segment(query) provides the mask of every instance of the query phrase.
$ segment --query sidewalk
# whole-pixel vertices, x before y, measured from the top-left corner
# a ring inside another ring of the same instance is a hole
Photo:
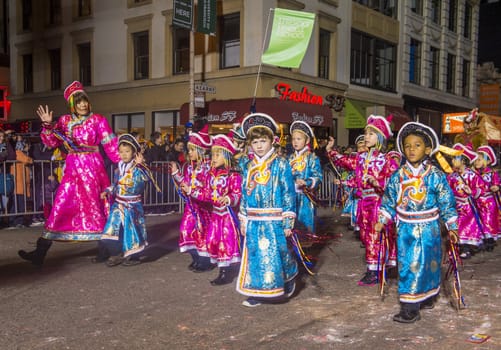
[[[465,262],[461,276],[467,308],[458,312],[452,309],[447,298],[441,296],[434,310],[422,310],[422,319],[415,324],[405,325],[393,322],[392,317],[399,309],[395,282],[390,284],[387,296],[382,300],[376,287],[358,287],[357,282],[364,271],[364,251],[351,232],[346,229],[347,220],[333,214],[331,208],[319,211],[319,232],[331,235],[334,239],[319,252],[315,276],[302,275],[295,296],[287,303],[264,305],[251,309],[243,307],[240,303],[246,298],[236,293],[234,284],[214,287],[208,283],[217,275],[217,270],[199,274],[188,271],[189,257],[178,253],[177,238],[180,215],[147,217],[147,227],[152,243],[148,250],[149,262],[133,267],[120,266],[109,268],[101,264],[91,264],[90,259],[96,253],[95,242],[76,244],[55,243],[49,252],[46,263],[42,268],[37,268],[17,258],[17,249],[29,249],[41,232],[41,227],[0,232],[0,308],[2,349],[289,349],[452,349],[475,349],[475,345],[466,341],[474,333],[486,333],[492,338],[477,348],[496,349],[501,347],[501,246],[490,253],[482,253]]]

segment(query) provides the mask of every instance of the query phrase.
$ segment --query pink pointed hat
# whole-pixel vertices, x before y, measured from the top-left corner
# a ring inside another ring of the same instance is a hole
[[[483,153],[489,158],[490,164],[491,166],[495,166],[497,162],[496,154],[495,153],[491,146],[486,145],[482,145],[477,148],[477,153]]]
[[[81,92],[85,93],[83,86],[79,81],[74,81],[66,87],[64,91],[64,97],[67,102],[69,99],[73,94],[77,92]]]
[[[213,138],[213,143],[212,148],[221,148],[228,151],[229,152],[233,155],[237,154],[237,150],[233,144],[231,137],[231,131],[230,134],[226,135],[222,134],[215,135]]]
[[[474,162],[477,159],[478,155],[473,151],[472,147],[468,145],[466,146],[460,143],[457,143],[453,145],[453,149],[457,150],[461,150],[463,151],[463,155],[470,161],[470,164]]]
[[[197,132],[193,132],[189,135],[189,139],[188,143],[190,143],[198,147],[205,149],[209,149],[212,145],[212,139],[208,132],[209,130],[209,126],[207,123],[201,130]]]
[[[387,139],[392,136],[393,136],[393,134],[391,130],[391,125],[390,125],[393,117],[394,116],[390,115],[386,118],[382,116],[374,115],[370,115],[367,120],[367,126],[369,126],[377,130],[378,131]]]

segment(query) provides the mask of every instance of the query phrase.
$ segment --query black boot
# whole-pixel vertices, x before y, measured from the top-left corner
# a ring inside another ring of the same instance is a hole
[[[419,320],[420,320],[420,311],[419,313],[420,304],[418,303],[414,304],[408,303],[401,303],[401,309],[399,313],[395,315],[394,314],[393,320],[397,322],[404,323],[413,323]]]
[[[191,271],[193,271],[197,269],[199,257],[196,251],[194,250],[192,250],[188,252],[191,255],[192,261],[188,266],[188,269]]]
[[[485,247],[486,251],[491,252],[494,250],[495,244],[496,243],[494,239],[494,238],[490,237],[492,238],[487,238],[485,241]]]
[[[194,268],[193,272],[198,273],[209,271],[210,271],[216,267],[216,265],[211,263],[210,258],[208,257],[199,256],[197,262],[196,266]]]
[[[99,241],[98,244],[98,254],[93,258],[91,260],[92,263],[104,263],[111,255],[103,241]]]
[[[45,257],[48,251],[52,244],[52,241],[39,237],[36,243],[36,248],[34,251],[28,252],[21,250],[18,251],[18,254],[22,259],[30,261],[35,265],[42,266]]]
[[[233,280],[232,276],[231,275],[231,270],[227,268],[220,268],[219,270],[219,274],[216,279],[215,279],[210,282],[212,286],[213,285],[223,285],[231,283]]]

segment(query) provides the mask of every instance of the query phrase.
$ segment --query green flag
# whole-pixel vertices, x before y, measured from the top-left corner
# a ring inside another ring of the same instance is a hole
[[[302,61],[309,43],[314,24],[315,14],[311,13],[276,8],[274,11],[273,25],[268,48],[262,56],[262,62],[267,64],[279,66],[283,67],[298,68]]]

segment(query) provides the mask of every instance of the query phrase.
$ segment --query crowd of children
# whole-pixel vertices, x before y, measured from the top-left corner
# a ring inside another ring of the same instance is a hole
[[[247,297],[242,304],[251,307],[291,297],[295,291],[299,257],[292,250],[294,236],[315,233],[316,192],[323,179],[315,135],[307,122],[295,121],[290,127],[292,153],[286,158],[276,148],[281,130],[271,116],[261,113],[252,113],[236,124],[229,134],[209,135],[208,125],[187,135],[187,162],[170,161],[169,170],[179,194],[186,204],[180,225],[179,250],[192,256],[188,268],[198,274],[218,268],[218,274],[210,283],[214,286],[229,284],[236,280],[236,291]],[[390,117],[370,115],[364,133],[357,140],[357,152],[343,154],[335,150],[333,137],[326,145],[326,156],[333,167],[347,169],[349,176],[342,181],[347,194],[343,213],[349,216],[351,226],[357,231],[365,251],[366,271],[358,282],[359,286],[373,286],[383,279],[387,270],[398,271],[398,292],[402,310],[392,318],[397,322],[411,323],[420,319],[420,308],[432,308],[440,290],[442,253],[442,226],[451,242],[459,245],[461,258],[467,259],[480,250],[493,251],[499,236],[500,225],[499,176],[492,168],[497,162],[494,150],[486,144],[474,149],[458,142],[450,150],[452,168],[440,162],[441,170],[431,157],[443,150],[433,129],[416,121],[403,124],[396,137],[396,151],[386,151],[386,142],[393,136]],[[141,254],[148,244],[142,201],[146,182],[152,182],[156,187],[155,178],[145,165],[141,147],[133,135],[125,134],[115,140],[105,122],[92,127],[105,129],[102,137],[110,143],[108,151],[118,164],[113,181],[109,187],[99,161],[99,186],[81,194],[71,184],[76,180],[65,173],[60,181],[64,189],[58,193],[44,232],[33,252],[19,251],[22,258],[40,266],[53,240],[99,240],[99,252],[92,262],[105,262],[109,267],[119,265],[131,266],[141,263]],[[47,107],[40,106],[38,112],[44,124],[43,141],[55,148],[62,142],[70,148],[70,156],[97,156],[96,147],[77,145],[58,133]],[[62,202],[68,199],[72,196],[86,195],[89,203],[96,203],[93,228],[67,219],[72,215],[61,216]],[[87,114],[91,109],[81,85],[73,84],[74,91],[64,92],[68,100],[77,92]]]

